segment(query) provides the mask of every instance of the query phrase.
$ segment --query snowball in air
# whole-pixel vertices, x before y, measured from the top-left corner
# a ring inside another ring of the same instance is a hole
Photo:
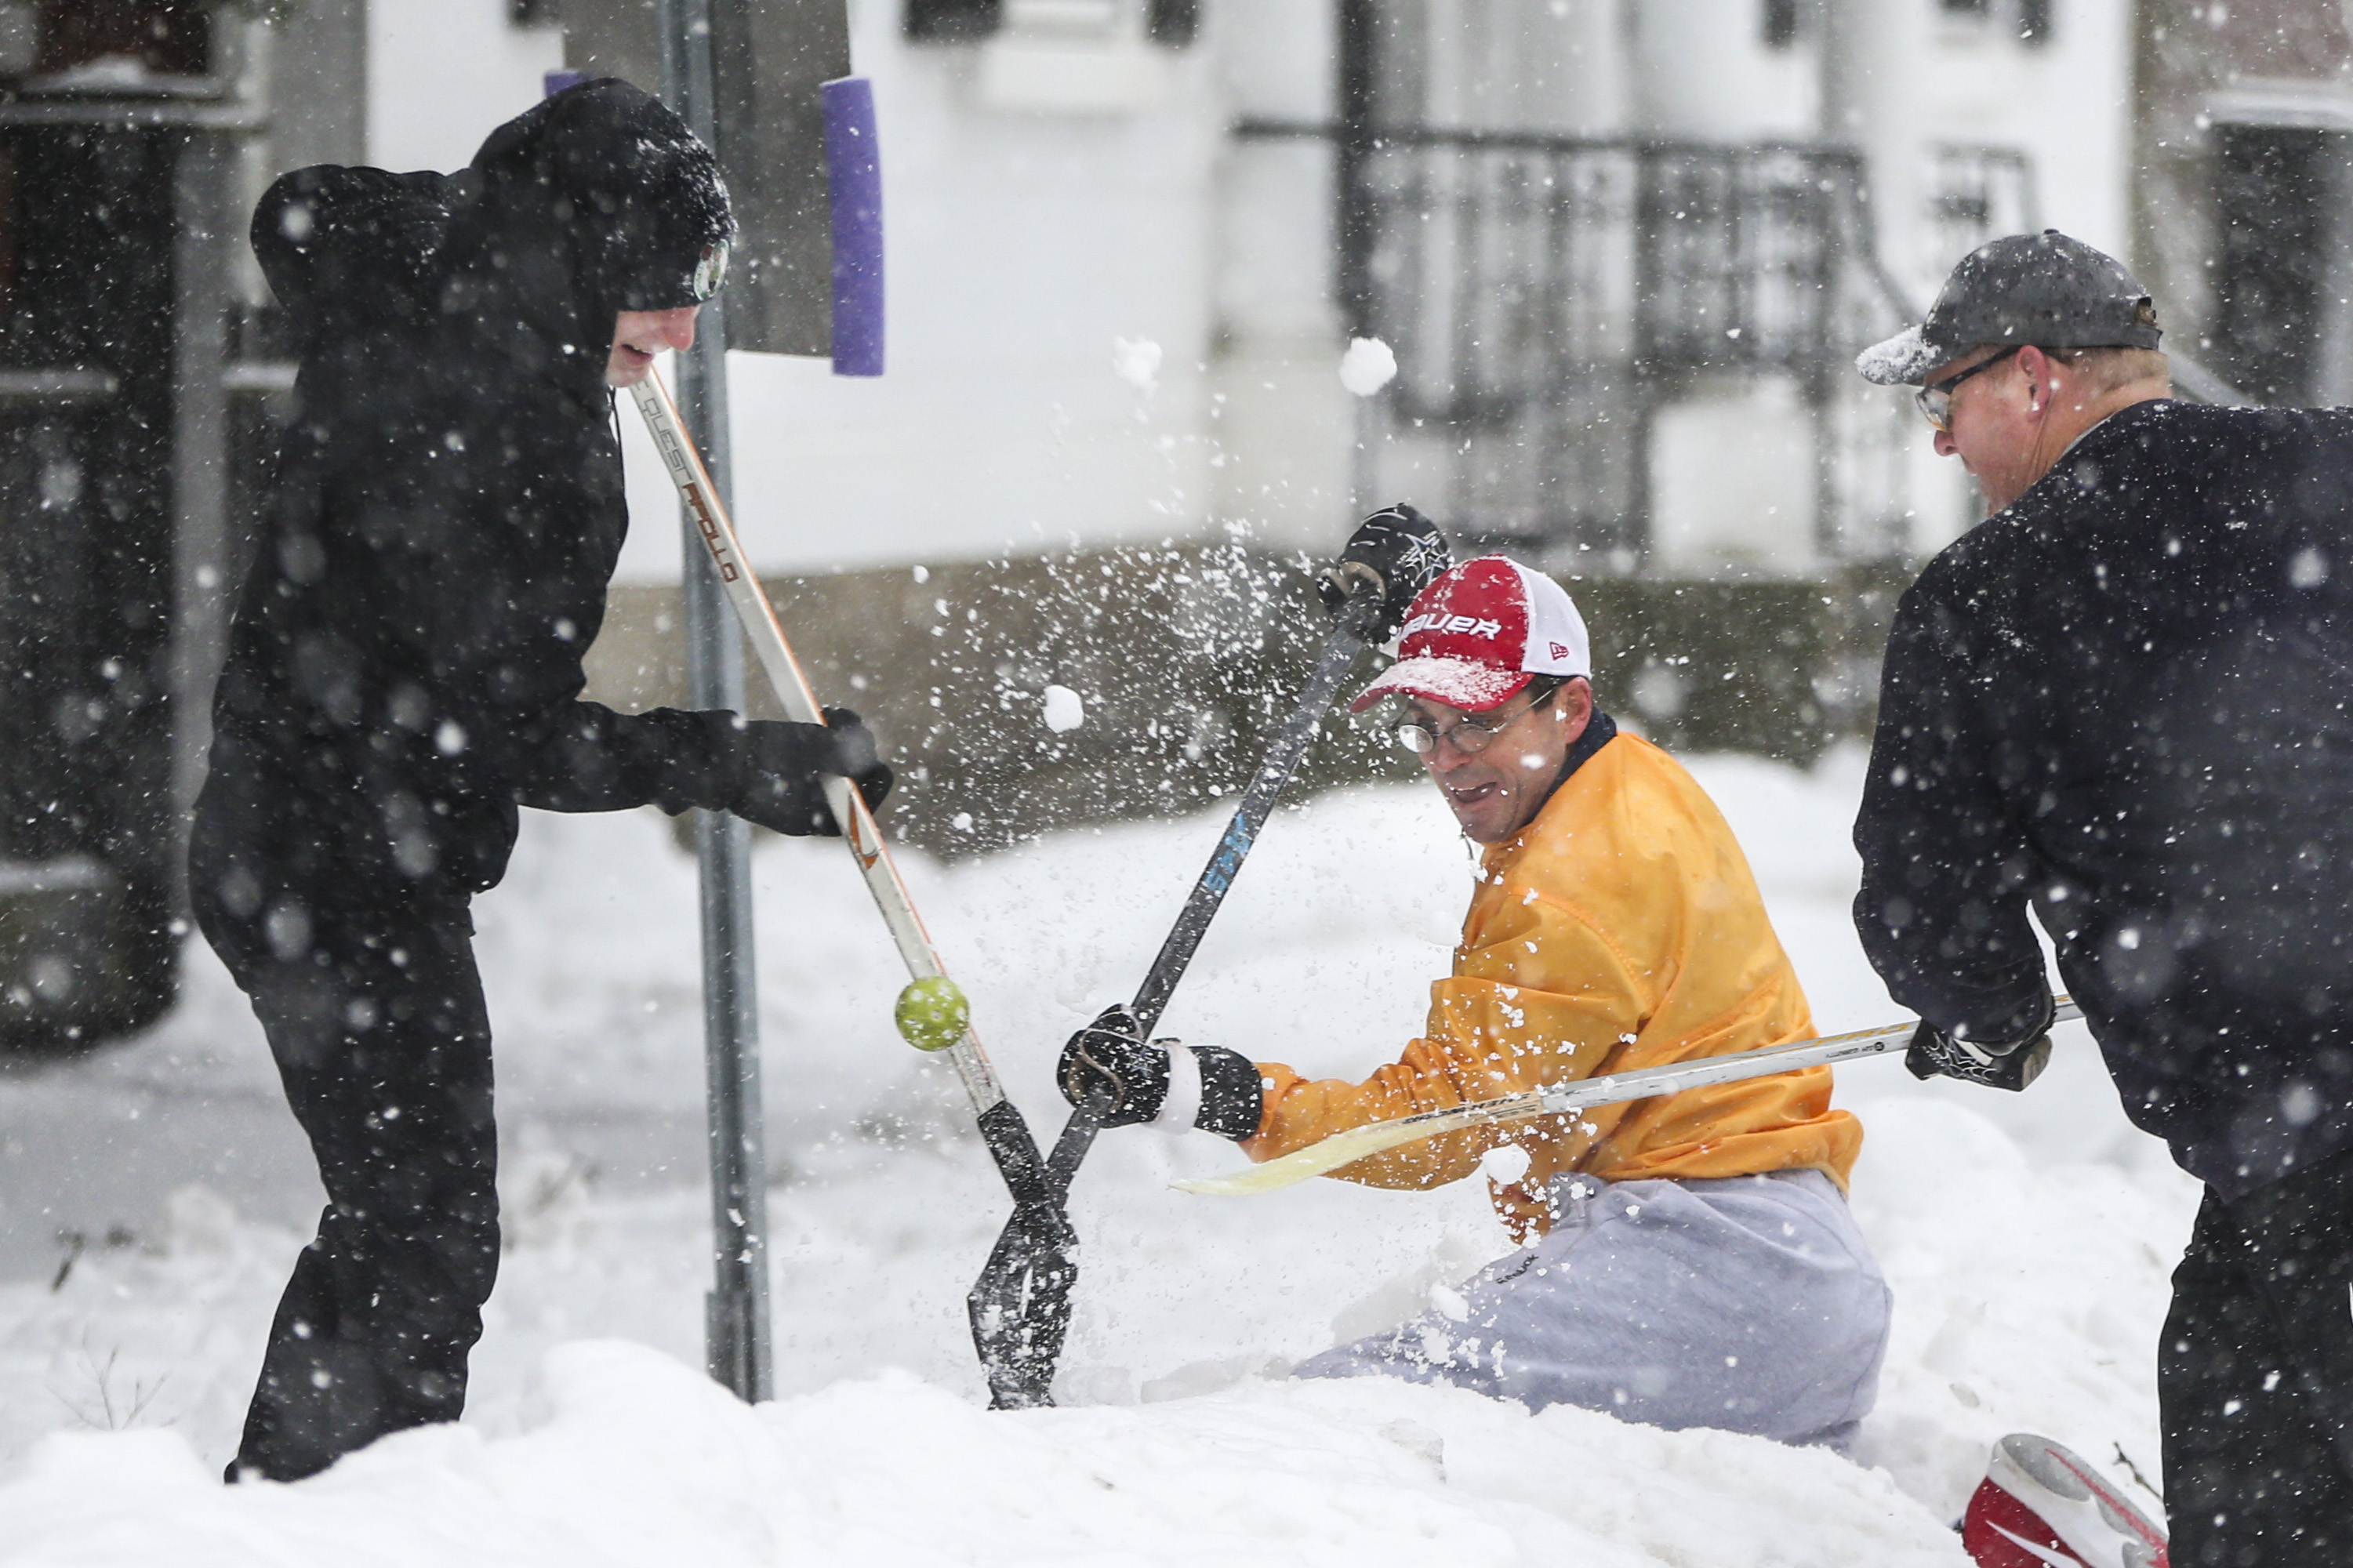
[[[1113,344],[1113,367],[1116,374],[1141,392],[1150,393],[1156,384],[1156,375],[1162,361],[1162,349],[1155,342],[1146,339],[1132,340],[1115,339]]]
[[[1058,734],[1078,730],[1084,722],[1083,703],[1079,694],[1071,689],[1059,685],[1048,685],[1043,692],[1043,718],[1048,728]]]
[[[1525,1175],[1532,1163],[1531,1156],[1525,1149],[1515,1143],[1506,1143],[1489,1150],[1481,1158],[1479,1162],[1483,1174],[1500,1184],[1510,1185],[1517,1183]]]
[[[1352,338],[1339,366],[1339,376],[1346,390],[1358,396],[1368,397],[1377,393],[1397,376],[1398,365],[1394,352],[1379,338]]]

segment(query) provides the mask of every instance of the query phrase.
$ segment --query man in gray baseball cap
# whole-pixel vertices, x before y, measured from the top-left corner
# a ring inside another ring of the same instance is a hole
[[[1936,430],[1938,454],[1960,457],[1993,511],[2006,507],[2042,476],[2073,442],[2108,416],[2134,403],[2169,396],[2169,377],[2152,299],[2122,263],[2078,239],[2049,230],[1996,239],[1972,252],[1955,268],[1925,321],[1866,350],[1855,362],[1864,379],[1884,385],[1913,384],[1920,410]],[[1957,410],[1957,394],[1974,382],[1965,416]]]
[[[2054,1003],[2030,906],[2116,1081],[2126,1114],[2206,1186],[2158,1350],[2165,1480],[2177,1567],[2342,1568],[2353,1556],[2353,411],[2202,406],[2172,401],[2152,302],[2120,262],[2048,231],[1993,241],[1959,263],[1925,323],[1863,353],[1857,367],[1873,382],[1914,385],[1940,454],[1959,456],[1983,489],[1992,514],[1936,556],[1904,596],[1889,637],[1870,771],[1854,835],[1863,868],[1854,915],[1863,947],[1894,996],[1923,1017],[1906,1060],[1916,1073],[2023,1089],[2047,1056]]]

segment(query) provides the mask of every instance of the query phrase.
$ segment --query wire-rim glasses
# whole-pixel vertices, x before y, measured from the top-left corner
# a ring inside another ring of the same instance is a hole
[[[1936,384],[1918,388],[1915,393],[1915,400],[1919,411],[1936,431],[1949,434],[1952,392],[1965,381],[2001,363],[2027,345],[2020,343]]]
[[[1450,742],[1460,754],[1474,755],[1485,750],[1501,731],[1549,701],[1560,688],[1557,682],[1533,698],[1526,706],[1511,714],[1482,721],[1467,717],[1443,728],[1419,720],[1409,720],[1395,726],[1393,733],[1400,746],[1418,756],[1432,753],[1440,741]]]

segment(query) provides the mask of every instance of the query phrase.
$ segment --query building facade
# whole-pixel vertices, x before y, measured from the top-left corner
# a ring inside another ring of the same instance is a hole
[[[2222,379],[2259,402],[2331,405],[2353,402],[2353,18],[2331,0],[2237,0],[2228,5],[2143,0],[2137,56],[2135,229],[2143,281],[2155,291],[2167,329]]]

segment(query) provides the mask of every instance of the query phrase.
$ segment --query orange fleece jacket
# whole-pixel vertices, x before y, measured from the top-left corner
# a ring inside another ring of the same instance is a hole
[[[1260,1131],[1242,1145],[1253,1161],[1276,1157],[1346,1128],[1568,1080],[1806,1038],[1815,1032],[1798,979],[1772,929],[1745,858],[1722,816],[1689,774],[1656,746],[1622,731],[1586,760],[1516,838],[1487,848],[1450,977],[1435,983],[1425,1034],[1365,1082],[1307,1079],[1282,1064],[1261,1064],[1266,1091]],[[1722,1177],[1815,1167],[1845,1187],[1862,1134],[1853,1115],[1831,1109],[1831,1070],[1820,1068],[1526,1122],[1468,1130],[1374,1155],[1333,1173],[1376,1186],[1424,1189],[1467,1177],[1491,1148],[1516,1142],[1531,1156],[1524,1177],[1490,1189],[1505,1226],[1522,1241],[1550,1227],[1546,1189],[1555,1174],[1575,1170],[1611,1180]]]

